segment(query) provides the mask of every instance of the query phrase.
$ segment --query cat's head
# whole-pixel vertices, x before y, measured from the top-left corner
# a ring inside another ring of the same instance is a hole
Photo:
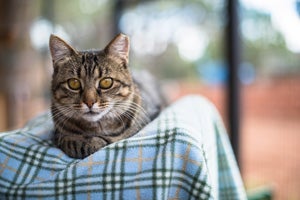
[[[129,38],[125,35],[119,34],[102,50],[79,51],[74,48],[63,40],[56,36],[52,35],[50,37],[49,45],[53,63],[52,94],[52,113],[54,116],[59,114],[71,118],[71,117],[91,121],[97,121],[104,117],[112,117],[123,112],[135,96],[134,86],[130,72],[128,68]]]

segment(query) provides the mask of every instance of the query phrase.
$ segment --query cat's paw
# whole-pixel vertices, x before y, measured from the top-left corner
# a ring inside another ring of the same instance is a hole
[[[86,157],[94,153],[102,148],[107,145],[109,144],[103,139],[99,137],[92,137],[92,139],[91,137],[86,145],[86,151],[82,152],[83,153],[83,157]]]
[[[73,158],[82,159],[94,153],[108,144],[105,140],[99,137],[93,137],[85,138],[81,137],[81,138],[68,137],[64,137],[57,145],[60,149],[64,151],[68,156]]]
[[[90,143],[91,147],[93,147],[95,149],[99,149],[107,145],[107,142],[103,139],[99,137],[93,137],[90,139]]]

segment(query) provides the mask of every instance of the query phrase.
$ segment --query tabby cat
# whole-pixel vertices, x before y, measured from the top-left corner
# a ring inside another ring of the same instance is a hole
[[[101,148],[109,144],[129,137],[133,135],[158,115],[163,106],[164,102],[158,89],[156,81],[146,73],[132,74],[128,66],[129,42],[129,37],[123,34],[119,34],[102,50],[98,50],[78,51],[57,36],[51,34],[49,43],[53,64],[53,73],[51,89],[52,95],[51,112],[55,127],[54,136],[54,144],[69,156],[75,158],[84,158],[95,152]]]

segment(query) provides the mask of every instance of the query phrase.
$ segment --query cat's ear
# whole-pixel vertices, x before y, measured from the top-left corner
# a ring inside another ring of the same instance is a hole
[[[106,47],[105,49],[104,49],[108,56],[112,56],[113,58],[126,63],[124,64],[128,64],[129,56],[129,50],[130,46],[129,41],[129,37],[123,34],[118,34]]]
[[[76,53],[76,50],[74,49],[68,44],[63,40],[57,36],[51,34],[49,42],[49,46],[52,58],[52,59],[54,63],[64,58],[66,58]]]

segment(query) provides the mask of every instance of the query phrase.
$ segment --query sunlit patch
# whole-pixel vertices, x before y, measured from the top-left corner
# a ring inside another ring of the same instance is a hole
[[[292,0],[274,0],[270,1],[254,0],[242,0],[241,3],[247,8],[258,10],[262,12],[267,13],[271,16],[272,26],[282,33],[286,43],[288,49],[294,52],[300,52],[300,40],[298,39],[300,34],[300,20],[295,8],[295,2]],[[247,35],[257,35],[258,28],[254,26]],[[264,29],[262,33],[266,32]]]
[[[193,27],[183,27],[182,29],[178,30],[175,34],[176,39],[178,48],[179,55],[180,55],[182,59],[189,61],[195,61],[201,58],[209,42],[208,38],[200,29]]]
[[[62,37],[67,41],[70,41],[70,37],[66,32],[62,26],[56,24],[52,24],[49,20],[41,18],[36,19],[31,25],[30,30],[30,39],[33,46],[35,48],[39,50],[41,50],[46,49],[49,43],[49,35],[52,33],[54,33],[61,36]]]
[[[168,45],[172,44],[178,47],[180,56],[187,61],[194,61],[200,58],[207,47],[208,39],[203,31],[199,31],[199,24],[204,19],[205,15],[204,16],[205,11],[199,6],[190,5],[178,8],[173,4],[167,4],[169,9],[161,9],[160,4],[146,4],[142,5],[137,9],[129,10],[122,15],[120,22],[120,28],[125,32],[131,34],[132,48],[133,52],[139,55],[153,55],[155,56],[163,54],[167,49]],[[198,29],[195,33],[195,29]]]

